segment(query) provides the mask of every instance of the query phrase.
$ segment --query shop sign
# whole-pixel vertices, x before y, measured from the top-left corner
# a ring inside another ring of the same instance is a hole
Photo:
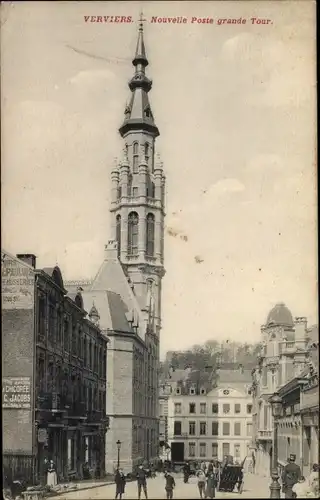
[[[39,428],[38,431],[38,442],[41,443],[46,443],[48,438],[47,430],[43,428]]]
[[[2,409],[31,409],[31,377],[3,377],[2,382]]]
[[[23,263],[8,256],[9,255],[2,254],[1,274],[2,276],[2,309],[32,309],[34,305],[34,285],[35,281],[33,269]]]

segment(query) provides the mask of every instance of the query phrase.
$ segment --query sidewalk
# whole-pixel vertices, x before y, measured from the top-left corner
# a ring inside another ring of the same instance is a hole
[[[271,478],[263,476],[256,474],[248,473],[244,475],[244,488],[243,493],[245,498],[270,498],[270,490]]]
[[[110,480],[86,480],[77,482],[63,483],[57,485],[57,486],[50,495],[56,497],[70,492],[77,491],[88,490],[114,484],[114,481]]]

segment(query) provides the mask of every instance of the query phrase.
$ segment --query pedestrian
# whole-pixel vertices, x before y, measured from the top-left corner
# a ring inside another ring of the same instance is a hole
[[[207,467],[207,473],[206,471],[207,478],[210,474],[211,472],[212,474],[214,467],[212,460],[211,462],[208,462]]]
[[[138,495],[138,499],[140,500],[141,498],[141,491],[143,490],[145,498],[148,499],[147,488],[147,475],[142,465],[140,465],[138,469],[137,476]]]
[[[315,499],[319,497],[319,465],[317,464],[313,464],[311,473],[307,479],[310,488],[310,492],[315,495]]]
[[[119,498],[121,500],[122,498],[123,493],[124,495],[126,482],[125,476],[122,469],[117,469],[115,476],[116,492],[115,499]]]
[[[48,464],[47,473],[47,484],[49,487],[53,487],[57,485],[57,476],[56,467],[54,461],[53,462],[52,458]]]
[[[183,467],[184,482],[185,484],[188,483],[189,478],[190,474],[190,467],[188,463],[186,462]]]
[[[307,494],[311,491],[309,485],[304,476],[301,476],[301,477],[297,483],[292,487],[292,491],[295,496],[295,498],[306,498],[310,495]]]
[[[252,473],[255,474],[256,463],[256,459],[254,451],[252,451]]]
[[[205,494],[205,498],[209,498],[211,499],[215,498],[216,482],[216,477],[213,471],[213,470],[209,472],[207,476],[207,481]]]
[[[198,488],[200,496],[200,498],[206,497],[205,496],[206,478],[205,473],[201,468],[197,473],[196,475],[198,480]]]
[[[285,495],[285,498],[296,498],[296,494],[292,489],[295,484],[299,481],[302,475],[300,468],[296,463],[295,465],[296,455],[291,453],[289,457],[289,462],[284,468],[282,475],[282,490]]]
[[[165,488],[166,494],[166,498],[169,499],[173,499],[173,491],[175,487],[175,481],[173,477],[170,473],[165,473],[165,477],[166,483]]]

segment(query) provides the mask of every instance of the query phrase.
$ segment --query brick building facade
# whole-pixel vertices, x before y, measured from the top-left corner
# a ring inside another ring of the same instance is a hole
[[[56,463],[59,480],[68,479],[70,474],[81,478],[83,464],[87,462],[95,475],[100,475],[105,453],[105,434],[108,422],[105,413],[106,398],[107,348],[108,339],[101,333],[98,323],[98,312],[93,304],[89,314],[84,310],[81,293],[67,294],[59,267],[37,270],[35,257],[31,255],[12,256],[2,251],[2,319],[3,341],[2,357],[3,389],[3,446],[5,470],[16,476],[21,475],[33,482],[44,478],[44,458],[52,458]]]

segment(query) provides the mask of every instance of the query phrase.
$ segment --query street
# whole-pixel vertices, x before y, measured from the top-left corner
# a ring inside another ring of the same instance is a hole
[[[244,477],[244,487],[242,495],[236,492],[232,493],[216,492],[216,498],[240,498],[244,499],[255,498],[269,498],[269,479],[249,474]],[[54,497],[50,497],[54,500],[88,500],[95,499],[100,500],[115,499],[115,484],[108,485],[90,489],[76,491]],[[175,475],[176,487],[174,491],[174,499],[194,499],[199,498],[197,486],[197,482],[195,478],[191,478],[188,484],[184,484],[182,475]],[[163,475],[159,475],[157,478],[148,480],[148,495],[150,500],[166,499],[166,495],[164,487],[165,483]],[[122,499],[137,499],[137,486],[136,482],[131,482],[126,485],[125,493]]]

